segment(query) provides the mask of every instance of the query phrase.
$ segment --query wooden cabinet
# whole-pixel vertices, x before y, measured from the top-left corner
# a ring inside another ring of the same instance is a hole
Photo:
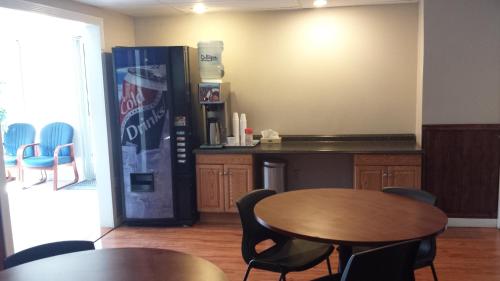
[[[355,167],[355,184],[356,188],[362,189],[377,190],[381,190],[385,186],[387,186],[387,177],[385,176],[386,172],[386,166],[376,166],[360,165]]]
[[[197,182],[197,203],[199,211],[220,212],[224,212],[224,178],[223,174],[224,170],[224,165],[214,165],[200,164],[196,166]]]
[[[356,189],[381,190],[383,187],[392,186],[419,188],[421,187],[421,155],[404,155],[400,154],[382,155],[360,154],[354,156],[354,186]]]
[[[237,212],[236,201],[241,197],[253,189],[253,159],[252,155],[237,155],[201,154],[196,156],[197,190],[197,203],[199,212],[228,212],[232,213]]]

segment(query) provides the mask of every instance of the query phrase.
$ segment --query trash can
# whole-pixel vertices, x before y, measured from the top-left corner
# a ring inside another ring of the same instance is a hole
[[[282,160],[268,160],[263,162],[263,171],[264,189],[269,189],[274,190],[279,193],[285,191],[285,181],[286,177],[285,173],[286,169],[286,162]]]

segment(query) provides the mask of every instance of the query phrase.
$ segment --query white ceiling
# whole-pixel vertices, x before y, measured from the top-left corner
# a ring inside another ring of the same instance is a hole
[[[255,11],[272,10],[295,9],[313,8],[313,0],[74,0],[74,1],[112,10],[125,14],[138,17],[144,16],[167,15],[178,15],[192,13],[192,8],[195,3],[202,2],[207,6],[207,12],[242,11]],[[328,0],[327,8],[328,7],[367,5],[391,4],[402,3],[414,3],[419,0]]]

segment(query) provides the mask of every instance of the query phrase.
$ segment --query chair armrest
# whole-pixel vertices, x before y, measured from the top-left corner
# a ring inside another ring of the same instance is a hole
[[[18,148],[16,157],[18,161],[24,159],[24,154],[25,150],[29,147],[33,147],[34,151],[34,155],[36,155],[35,147],[39,145],[39,143],[33,143],[31,144],[22,145],[22,146]]]
[[[70,149],[70,156],[73,161],[74,157],[74,145],[73,143],[69,143],[67,144],[59,145],[55,148],[54,153],[54,165],[58,165],[58,161],[59,153],[62,148],[69,147]]]

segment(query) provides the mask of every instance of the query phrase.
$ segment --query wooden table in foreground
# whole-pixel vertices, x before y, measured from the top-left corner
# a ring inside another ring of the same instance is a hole
[[[447,216],[440,210],[433,206],[399,196],[376,191],[360,190],[337,188],[323,188],[321,189],[307,189],[282,193],[264,199],[257,204],[254,211],[259,222],[267,228],[289,236],[315,241],[339,245],[340,265],[341,270],[351,254],[350,247],[345,246],[374,246],[434,236],[444,231],[447,224]]]
[[[16,281],[47,280],[56,281],[60,280],[85,281],[143,281],[170,281],[197,281],[201,280],[212,281],[227,281],[224,273],[215,265],[204,259],[187,254],[168,250],[143,248],[118,248],[79,252],[47,258],[13,267],[0,273],[0,280]]]

